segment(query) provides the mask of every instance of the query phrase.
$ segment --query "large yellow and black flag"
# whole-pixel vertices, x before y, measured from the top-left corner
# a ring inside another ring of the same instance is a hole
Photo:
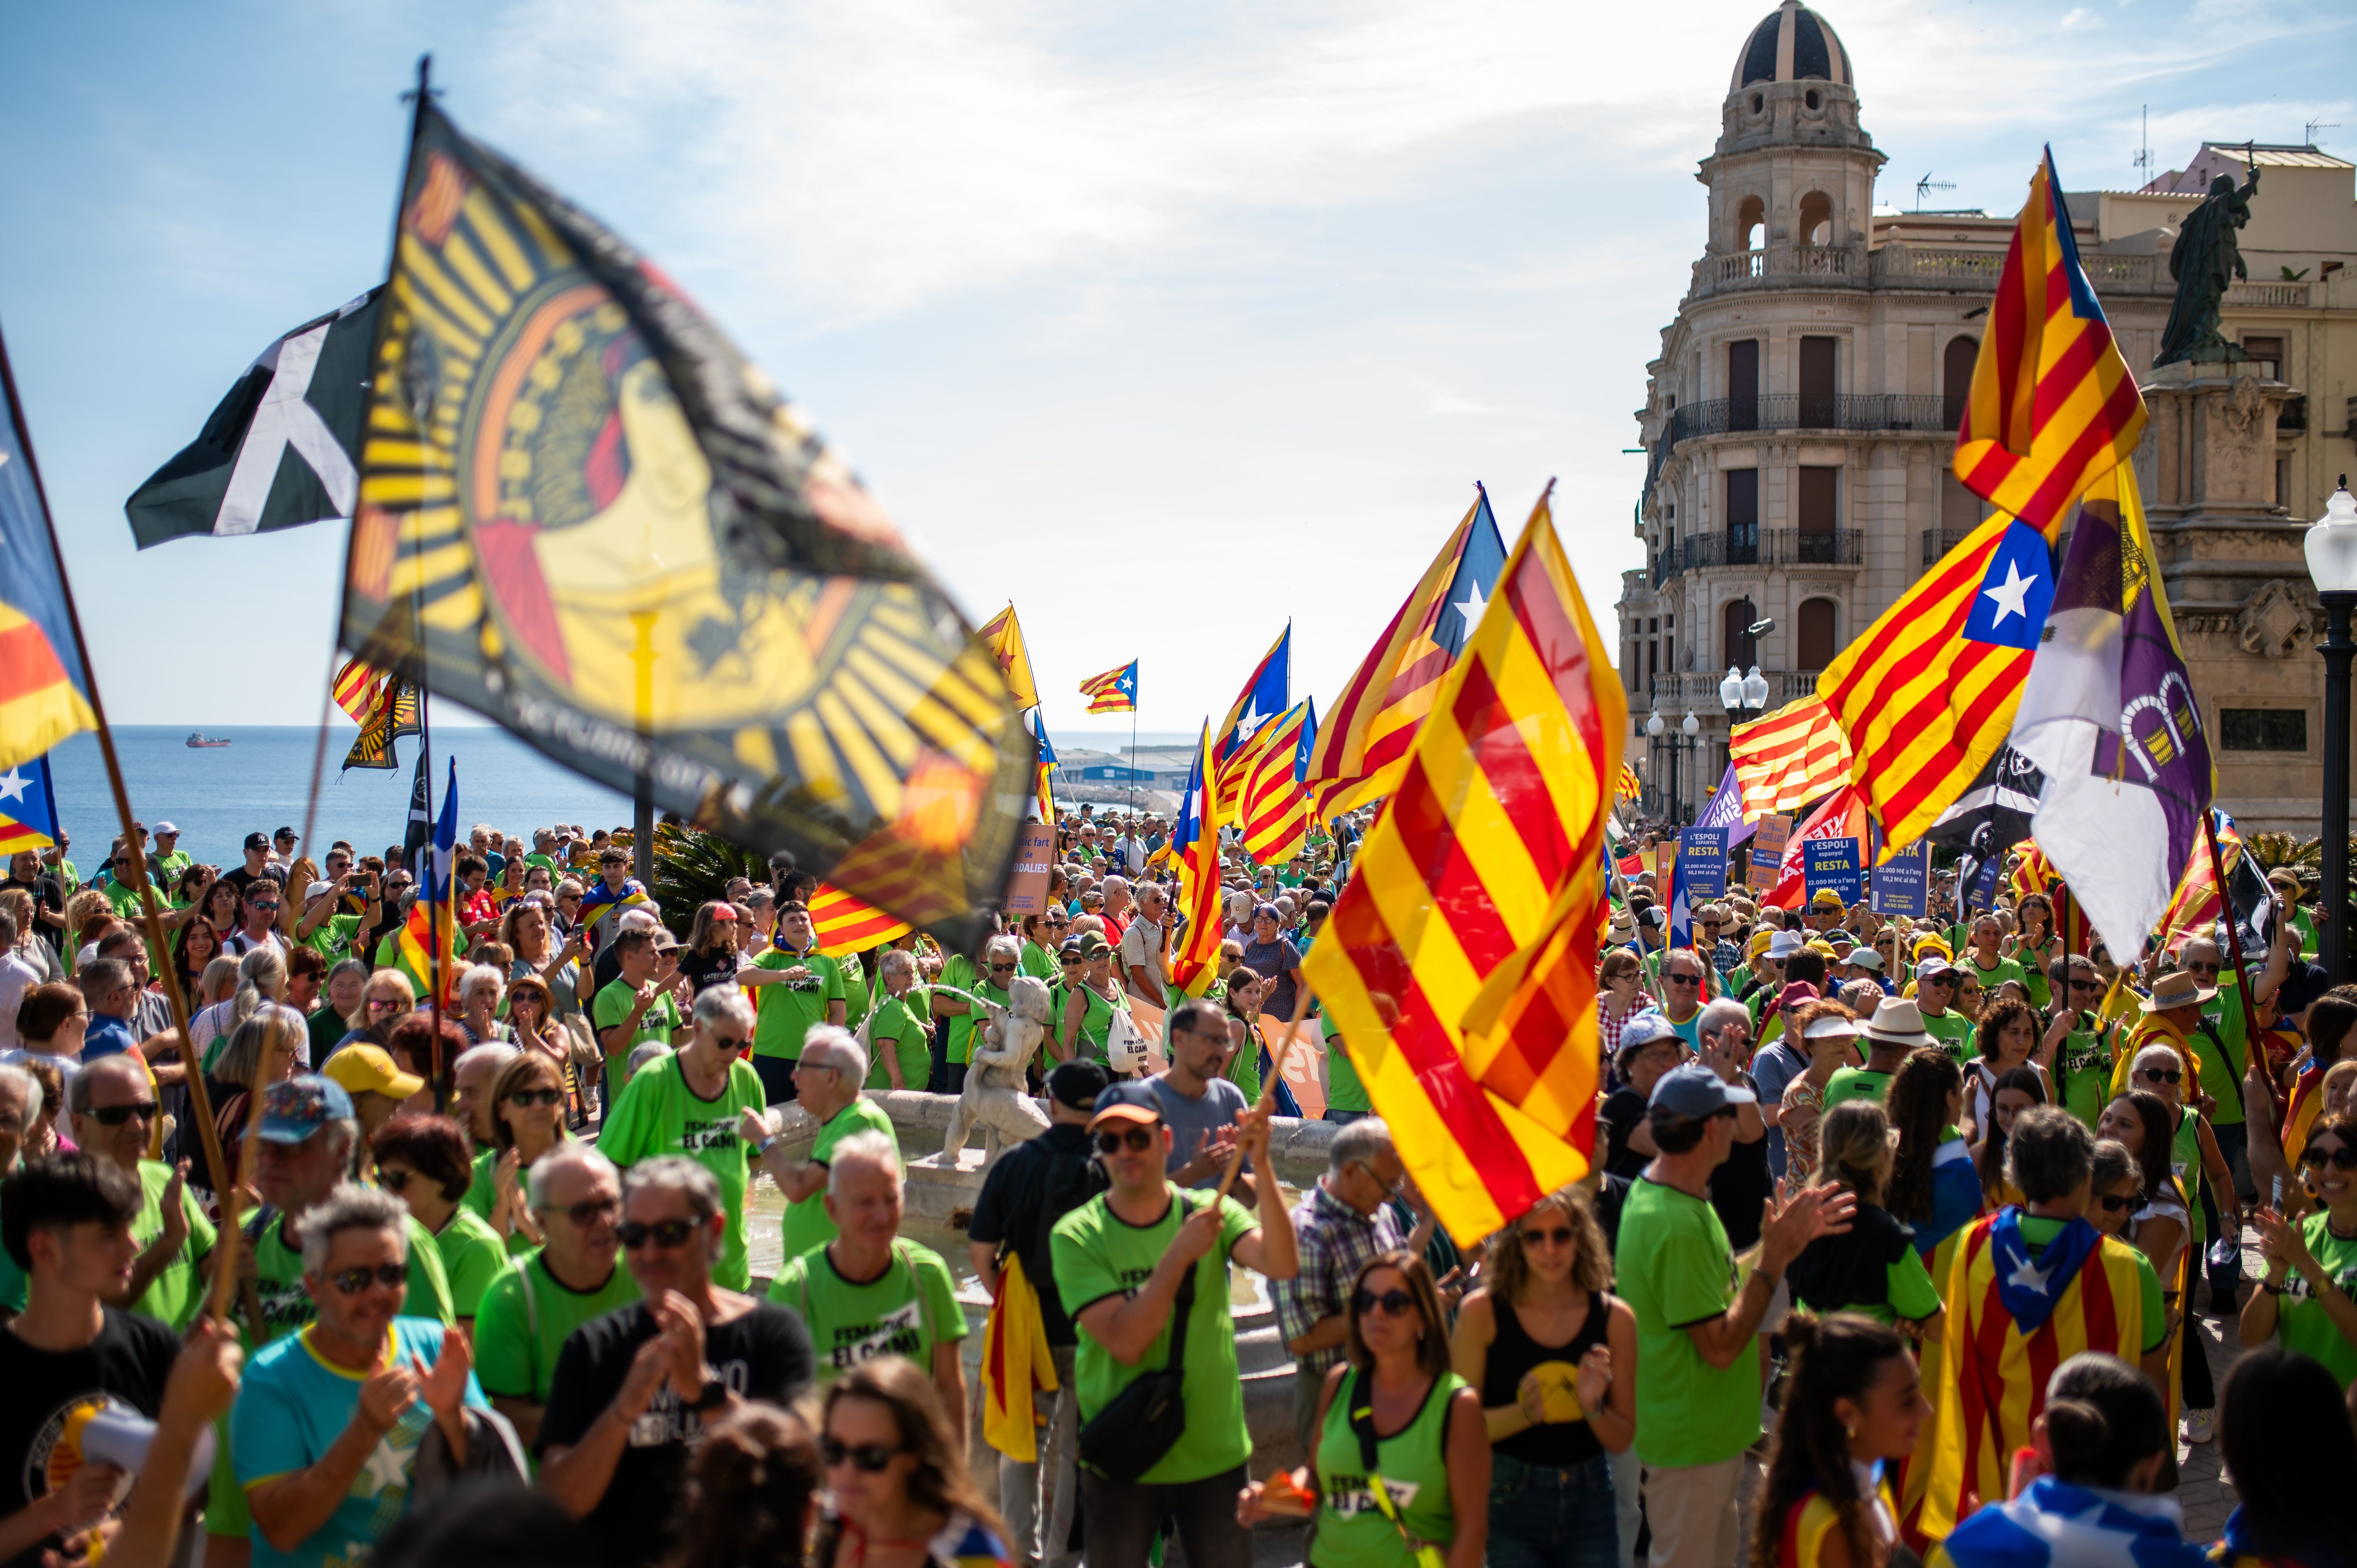
[[[399,210],[394,257],[379,328],[342,615],[342,641],[361,658],[491,716],[556,760],[625,792],[645,781],[657,805],[763,854],[781,851],[849,896],[963,942],[977,909],[1002,889],[1032,780],[1034,749],[994,658],[842,459],[658,267],[574,205],[457,128],[422,97]]]

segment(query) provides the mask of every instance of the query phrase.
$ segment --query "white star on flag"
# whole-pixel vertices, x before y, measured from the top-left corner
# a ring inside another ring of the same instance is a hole
[[[1469,634],[1478,625],[1486,609],[1486,597],[1478,583],[1469,576],[1467,580],[1467,600],[1451,605],[1462,616]]]
[[[1983,596],[1990,597],[1998,607],[1991,627],[2002,624],[2008,615],[2019,615],[2027,618],[2026,596],[2040,579],[2020,577],[2016,561],[2007,560],[2007,581],[2000,586],[1984,591]]]
[[[1263,722],[1265,715],[1260,714],[1257,709],[1255,697],[1249,699],[1244,710],[1239,718],[1235,736],[1239,744],[1250,738]]]
[[[2041,1294],[2047,1292],[2050,1273],[2038,1270],[2029,1260],[2025,1258],[2007,1278],[2007,1284],[2034,1290]]]
[[[19,768],[13,768],[4,777],[0,777],[0,800],[14,802],[22,800],[31,781]]]

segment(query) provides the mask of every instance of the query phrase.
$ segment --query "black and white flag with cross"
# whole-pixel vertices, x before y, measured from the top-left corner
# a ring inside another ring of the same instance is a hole
[[[356,462],[366,404],[368,360],[376,328],[381,286],[283,336],[258,357],[217,406],[199,436],[141,485],[126,501],[126,512],[139,548],[190,535],[240,535],[351,517],[359,486]]]

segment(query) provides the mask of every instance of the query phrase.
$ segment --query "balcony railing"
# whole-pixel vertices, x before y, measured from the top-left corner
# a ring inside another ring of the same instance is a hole
[[[1715,671],[1655,674],[1651,680],[1650,702],[1669,722],[1681,723],[1685,711],[1694,711],[1699,718],[1707,720],[1713,715],[1727,716],[1718,690],[1726,673],[1723,669]],[[1819,671],[1762,671],[1769,686],[1769,701],[1759,713],[1741,710],[1734,721],[1739,724],[1814,693]],[[1644,715],[1632,715],[1641,727]]]
[[[1766,536],[1766,553],[1770,561],[1780,565],[1817,566],[1858,566],[1863,564],[1863,533],[1856,530],[1783,529],[1769,531]]]
[[[1869,274],[1874,286],[1953,288],[1961,285],[1994,292],[2005,263],[2003,251],[1946,249],[1900,242],[1884,245],[1873,252]],[[2157,257],[2106,256],[2082,250],[2081,259],[2090,279],[2102,293],[2154,293],[2174,288],[2173,281],[2156,268]]]
[[[1896,241],[1867,252],[1850,247],[1781,245],[1700,257],[1693,267],[1693,293],[1698,296],[1724,290],[1768,286],[1820,286],[1826,282],[1854,286],[1994,291],[2005,263],[2003,250],[1947,248]],[[2174,287],[2154,256],[2107,256],[2082,250],[2082,263],[2098,290],[2104,293],[2156,293]],[[2228,304],[2307,304],[2307,285],[2253,284],[2236,285],[2237,289],[2298,290],[2298,295],[2244,300],[2230,293]]]
[[[2308,282],[2270,281],[2266,282],[2238,282],[2229,285],[2222,303],[2227,307],[2284,308],[2305,308],[2310,302],[2310,286]]]
[[[1949,552],[1964,542],[1973,531],[1969,529],[1930,529],[1921,532],[1921,566],[1928,568],[1935,564]]]
[[[1680,542],[1683,568],[1690,570],[1736,566],[1752,566],[1760,564],[1760,532],[1756,524],[1739,525],[1719,532],[1692,535]]]
[[[1768,529],[1747,524],[1722,531],[1691,535],[1658,552],[1649,572],[1654,587],[1685,571],[1753,568],[1770,566],[1835,567],[1863,565],[1863,533],[1857,530]]]
[[[1668,432],[1669,445],[1700,436],[1737,433],[1814,429],[1835,431],[1954,431],[1961,418],[1964,401],[1933,394],[1857,394],[1792,392],[1709,400],[1684,405],[1672,412]]]

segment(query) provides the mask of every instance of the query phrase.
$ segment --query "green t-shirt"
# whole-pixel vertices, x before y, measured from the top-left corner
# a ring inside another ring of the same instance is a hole
[[[352,1032],[350,1025],[334,1009],[332,1004],[324,1004],[306,1019],[311,1062],[316,1067],[323,1063],[345,1036]],[[210,1069],[231,1036],[223,1033],[205,1049],[204,1068]]]
[[[963,992],[1004,1004],[1009,1001],[1008,991],[984,983],[971,957],[954,953],[946,959],[937,983],[945,990]],[[963,1014],[948,1015],[944,1058],[951,1064],[963,1064],[970,1060],[972,1036],[977,1024],[987,1021],[964,996],[953,996],[946,999],[962,1003],[967,1010]],[[1051,1030],[1061,1022],[1060,1013],[1050,1022]]]
[[[788,1260],[770,1286],[768,1300],[799,1312],[815,1347],[817,1379],[822,1384],[881,1356],[900,1356],[931,1371],[935,1347],[962,1340],[969,1331],[950,1270],[939,1254],[907,1239],[897,1239],[889,1262],[879,1276],[862,1284],[847,1280],[837,1269],[827,1246]]]
[[[102,885],[102,890],[117,916],[131,923],[136,924],[144,918],[144,911],[140,905],[135,889],[128,883],[111,879]],[[158,910],[168,908],[168,902],[163,897],[161,887],[156,887]]]
[[[843,974],[837,961],[814,951],[801,956],[783,947],[771,947],[753,961],[753,968],[779,971],[805,967],[810,972],[802,981],[770,983],[749,988],[758,1011],[753,1054],[762,1057],[798,1061],[809,1026],[828,1021],[828,1004],[837,1002],[849,1003]]]
[[[2216,1107],[2207,1114],[2213,1127],[2243,1124],[2245,1115],[2239,1087],[2247,1060],[2246,1026],[2237,983],[2230,969],[2219,977],[2219,995],[2203,1008],[2199,1025],[2186,1035],[2187,1042],[2198,1059],[2201,1091],[2215,1098]]]
[[[2019,982],[2027,992],[2029,987],[2028,974],[2018,961],[2011,958],[2001,957],[1994,966],[1983,967],[1975,952],[1966,951],[1959,962],[1976,976],[1985,993],[1993,1000],[1996,988],[2008,980]]]
[[[508,1267],[509,1256],[505,1241],[483,1217],[462,1202],[436,1238],[442,1258],[455,1314],[460,1318],[475,1317],[483,1291]]]
[[[189,1236],[178,1253],[156,1275],[131,1309],[180,1329],[185,1328],[203,1304],[205,1285],[196,1264],[215,1246],[217,1231],[192,1191],[184,1188],[180,1200]],[[162,1200],[173,1175],[171,1167],[158,1161],[141,1160],[138,1171],[143,1194],[140,1211],[133,1225],[133,1238],[144,1251],[163,1230]]]
[[[288,1247],[283,1237],[285,1215],[273,1212],[266,1228],[252,1243],[265,1332],[264,1342],[273,1341],[313,1320],[317,1312],[303,1284],[303,1263],[299,1249]],[[457,1321],[451,1293],[436,1239],[412,1217],[407,1221],[408,1288],[400,1312],[406,1316],[434,1319],[449,1326]]]
[[[2059,1102],[2092,1130],[2108,1101],[2112,1065],[2109,1052],[2103,1048],[2103,1033],[2091,1028],[2074,1028],[2066,1035],[2056,1052],[2056,1075],[2059,1080]],[[2093,1016],[2082,1012],[2075,1016],[2083,1024]]]
[[[681,1022],[674,997],[667,991],[657,995],[641,1015],[637,1029],[619,1048],[605,1048],[607,1058],[626,1059],[637,1044],[649,1040],[668,1044]],[[636,1004],[637,991],[625,980],[619,978],[597,992],[592,1003],[592,1020],[604,1049],[604,1031],[622,1026]]]
[[[1625,1199],[1615,1256],[1616,1287],[1636,1314],[1641,1376],[1637,1380],[1636,1447],[1642,1463],[1656,1469],[1714,1465],[1739,1454],[1760,1437],[1760,1387],[1756,1337],[1747,1342],[1728,1367],[1716,1369],[1704,1360],[1686,1329],[1722,1315],[1738,1297],[1741,1283],[1725,1230],[1709,1203],[1663,1184],[1641,1176]]]
[[[872,1060],[866,1089],[882,1091],[894,1088],[885,1063],[888,1054],[898,1061],[904,1089],[924,1090],[930,1079],[931,1065],[929,993],[921,986],[914,986],[902,996],[884,995],[876,1004],[868,1029]]]
[[[1244,1464],[1251,1453],[1230,1304],[1229,1259],[1236,1243],[1259,1227],[1257,1218],[1232,1199],[1221,1199],[1221,1241],[1198,1261],[1183,1360],[1186,1422],[1179,1439],[1139,1480],[1146,1485],[1179,1485],[1218,1475]],[[1170,1203],[1160,1219],[1148,1226],[1133,1226],[1112,1212],[1106,1194],[1100,1194],[1058,1220],[1050,1233],[1053,1271],[1066,1313],[1074,1318],[1101,1300],[1134,1293],[1152,1273],[1182,1224],[1181,1196],[1191,1212],[1202,1197],[1166,1183]],[[1168,1366],[1169,1329],[1168,1323],[1135,1365],[1123,1364],[1085,1331],[1080,1335],[1074,1360],[1078,1418],[1085,1424],[1142,1373]]]
[[[353,940],[361,928],[361,917],[355,914],[337,914],[324,919],[299,943],[321,954],[330,967],[349,955]]]
[[[1039,979],[1053,987],[1060,979],[1060,967],[1057,958],[1038,942],[1026,940],[1018,961],[1018,973]]]
[[[2336,1325],[2305,1277],[2296,1271],[2287,1274],[2278,1305],[2277,1338],[2285,1348],[2304,1352],[2323,1363],[2344,1390],[2357,1380],[2357,1349]],[[2308,1248],[2332,1283],[2344,1295],[2357,1296],[2357,1240],[2342,1240],[2332,1235],[2327,1213],[2314,1212],[2301,1220]]]
[[[722,1255],[713,1267],[712,1279],[726,1289],[744,1291],[750,1283],[745,1221],[748,1153],[737,1130],[742,1111],[765,1109],[766,1097],[755,1069],[742,1058],[730,1062],[726,1086],[715,1100],[700,1099],[687,1085],[681,1058],[674,1054],[652,1064],[632,1078],[617,1100],[600,1132],[597,1148],[620,1168],[657,1155],[681,1155],[703,1164],[717,1178],[727,1219]]]
[[[790,1261],[835,1239],[839,1230],[824,1209],[823,1189],[806,1198],[788,1204],[780,1219],[782,1257]],[[828,1165],[834,1147],[845,1138],[862,1131],[879,1131],[893,1138],[897,1151],[899,1139],[889,1117],[877,1102],[857,1097],[821,1127],[809,1157],[814,1164]]]
[[[1838,1105],[1851,1100],[1862,1099],[1880,1102],[1885,1101],[1893,1074],[1873,1071],[1861,1068],[1846,1068],[1837,1069],[1828,1081],[1821,1098],[1821,1112],[1828,1112]]]
[[[1924,1030],[1934,1037],[1961,1063],[1970,1062],[1976,1054],[1974,1039],[1975,1026],[1972,1020],[1960,1012],[1953,1008],[1936,1017],[1927,1013],[1921,1015]]]
[[[2144,1342],[2138,1354],[2149,1353],[2161,1348],[2169,1339],[2169,1328],[2166,1319],[2161,1285],[2147,1256],[2130,1242],[2119,1243],[2132,1255],[2138,1273]],[[2024,1213],[2019,1222],[2021,1238],[2035,1256],[2059,1235],[2068,1221]],[[2095,1267],[2101,1264],[2092,1257],[2083,1267]]]
[[[475,1156],[469,1187],[461,1199],[462,1206],[480,1217],[496,1236],[496,1226],[490,1223],[497,1199],[496,1167],[500,1152],[495,1146],[485,1149]],[[534,1251],[537,1247],[520,1226],[505,1240],[506,1253],[511,1258]],[[519,1171],[518,1183],[520,1189],[525,1187],[529,1170]]]
[[[544,1255],[535,1251],[492,1281],[478,1303],[473,1344],[477,1377],[487,1394],[545,1404],[549,1401],[557,1357],[567,1337],[583,1323],[640,1300],[640,1291],[618,1257],[604,1284],[595,1291],[580,1294],[563,1284],[548,1271]]]
[[[856,1030],[874,1004],[864,961],[859,954],[846,954],[835,961],[843,985],[846,1010],[845,1026]]]
[[[523,857],[523,863],[527,868],[537,867],[549,871],[553,878],[561,876],[561,868],[554,858],[547,854],[533,853]]]
[[[1326,1036],[1328,1071],[1328,1109],[1370,1112],[1372,1109],[1370,1098],[1340,1033],[1332,1028],[1329,1022]]]

